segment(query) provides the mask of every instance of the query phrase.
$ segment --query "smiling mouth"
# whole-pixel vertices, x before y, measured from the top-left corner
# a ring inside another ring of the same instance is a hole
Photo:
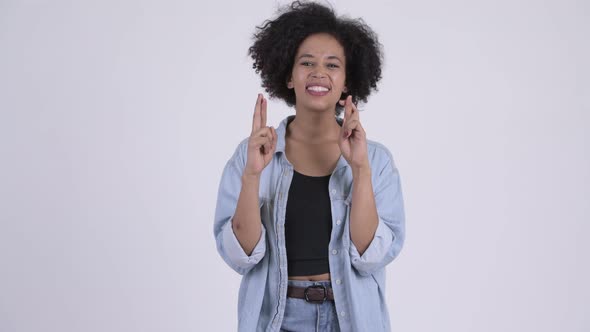
[[[328,92],[330,89],[327,88],[322,86],[310,86],[306,88],[308,91],[323,92]]]
[[[327,95],[330,91],[330,89],[326,87],[322,86],[315,85],[311,85],[306,88],[306,92],[314,96],[322,96]]]

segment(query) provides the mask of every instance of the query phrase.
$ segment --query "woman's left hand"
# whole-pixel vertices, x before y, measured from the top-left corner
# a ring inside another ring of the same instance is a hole
[[[344,101],[340,100],[340,104],[344,106],[344,120],[341,129],[339,141],[339,146],[342,154],[352,168],[355,169],[369,168],[367,148],[366,134],[360,122],[358,110],[352,101],[352,96],[348,96]]]

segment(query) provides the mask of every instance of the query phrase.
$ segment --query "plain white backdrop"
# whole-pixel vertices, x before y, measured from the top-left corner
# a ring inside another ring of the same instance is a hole
[[[284,1],[0,1],[0,332],[235,331],[239,276],[224,264],[216,252],[212,229],[216,195],[222,168],[241,139],[248,137],[256,94],[263,91],[246,52],[255,26],[270,18]],[[332,1],[337,13],[362,18],[378,33],[386,55],[382,82],[359,116],[369,137],[390,147],[400,171],[406,207],[407,239],[401,255],[388,267],[387,297],[394,332],[590,331],[590,64],[590,3],[581,0],[421,1]],[[279,101],[269,100],[269,124],[275,125],[292,111]]]

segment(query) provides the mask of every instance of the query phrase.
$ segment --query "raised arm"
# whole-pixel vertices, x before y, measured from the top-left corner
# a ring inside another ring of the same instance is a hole
[[[274,127],[266,127],[267,109],[267,102],[263,95],[259,93],[256,103],[253,119],[251,134],[249,138],[246,165],[241,178],[241,189],[238,200],[236,209],[232,221],[232,228],[240,244],[247,255],[251,254],[261,236],[261,223],[259,199],[259,190],[260,176],[262,171],[269,163],[273,157],[277,140],[277,135]]]

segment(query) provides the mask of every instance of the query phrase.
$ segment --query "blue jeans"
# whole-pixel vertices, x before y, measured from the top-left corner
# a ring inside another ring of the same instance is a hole
[[[327,300],[320,304],[312,303],[308,302],[304,299],[300,299],[287,297],[284,316],[280,332],[340,332],[337,314],[334,302]],[[327,287],[331,285],[330,281],[308,281],[288,280],[288,286],[306,287],[314,285],[323,285]]]

